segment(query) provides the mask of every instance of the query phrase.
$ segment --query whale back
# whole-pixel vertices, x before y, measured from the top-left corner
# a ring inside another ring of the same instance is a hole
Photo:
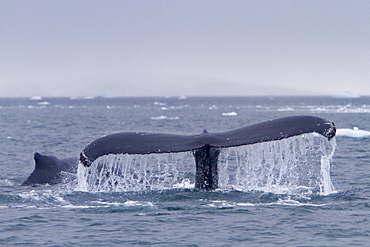
[[[37,152],[34,154],[35,166],[34,171],[30,174],[26,181],[22,182],[22,186],[27,186],[41,184],[51,184],[49,185],[56,184],[62,182],[63,178],[62,173],[63,171],[71,173],[77,173],[77,165],[78,161],[77,157],[73,157],[61,160],[54,156],[48,155],[43,155]]]

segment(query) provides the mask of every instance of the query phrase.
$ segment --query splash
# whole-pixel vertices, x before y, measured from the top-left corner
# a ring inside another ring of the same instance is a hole
[[[326,195],[335,192],[330,176],[330,163],[336,147],[335,138],[330,141],[320,135],[314,134],[306,134],[282,140],[224,149],[221,152],[218,165],[219,183],[220,189],[247,191],[255,190],[279,194],[316,193]],[[81,191],[102,192],[116,191],[121,192],[131,191],[162,190],[177,188],[194,188],[195,168],[195,161],[191,152],[180,153],[137,155],[130,155],[126,154],[102,156],[92,163],[91,167],[87,168],[80,164],[77,172],[78,181],[77,190]]]

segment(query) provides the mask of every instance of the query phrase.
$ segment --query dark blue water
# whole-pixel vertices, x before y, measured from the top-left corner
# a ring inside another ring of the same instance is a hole
[[[123,131],[143,131],[185,134],[196,134],[206,128],[211,132],[225,131],[274,118],[293,115],[314,115],[332,120],[339,129],[357,127],[361,130],[370,130],[370,98],[342,99],[327,97],[239,97],[215,98],[102,98],[88,99],[48,98],[39,100],[21,99],[0,99],[0,245],[47,246],[127,246],[136,245],[183,246],[367,246],[370,239],[369,205],[370,195],[370,150],[369,137],[336,137],[337,147],[331,163],[330,176],[334,189],[327,194],[316,191],[301,193],[293,193],[289,190],[253,190],[225,189],[212,192],[200,192],[193,189],[191,178],[186,186],[160,190],[120,191],[105,191],[97,192],[77,190],[77,179],[70,183],[49,186],[25,187],[19,186],[34,169],[33,153],[38,152],[63,158],[77,155],[91,141],[103,135]]]

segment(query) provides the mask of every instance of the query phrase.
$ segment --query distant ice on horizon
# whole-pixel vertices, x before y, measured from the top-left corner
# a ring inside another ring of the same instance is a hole
[[[42,97],[40,96],[34,96],[30,97],[30,100],[36,100],[34,101],[42,100]]]
[[[336,134],[337,137],[341,137],[358,138],[369,138],[370,136],[370,131],[363,130],[359,130],[359,128],[357,127],[353,127],[353,129],[345,128],[341,129],[337,129]]]
[[[346,91],[341,94],[334,95],[333,98],[361,98],[359,97],[361,96],[357,95],[350,93],[352,92]]]

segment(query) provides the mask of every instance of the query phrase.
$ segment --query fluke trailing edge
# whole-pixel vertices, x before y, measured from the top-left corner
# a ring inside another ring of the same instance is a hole
[[[283,139],[307,133],[318,133],[330,140],[335,136],[336,131],[334,123],[319,117],[307,116],[291,116],[267,121],[229,131],[218,133],[210,133],[205,130],[200,134],[196,135],[184,135],[136,132],[131,132],[117,133],[98,138],[85,147],[80,154],[80,160],[87,168],[98,158],[105,155],[114,154],[131,154],[172,153],[192,151],[195,158],[196,166],[196,175],[195,188],[202,190],[212,190],[218,187],[218,174],[217,163],[219,154],[221,148],[233,147]],[[38,170],[36,165],[34,173]]]

